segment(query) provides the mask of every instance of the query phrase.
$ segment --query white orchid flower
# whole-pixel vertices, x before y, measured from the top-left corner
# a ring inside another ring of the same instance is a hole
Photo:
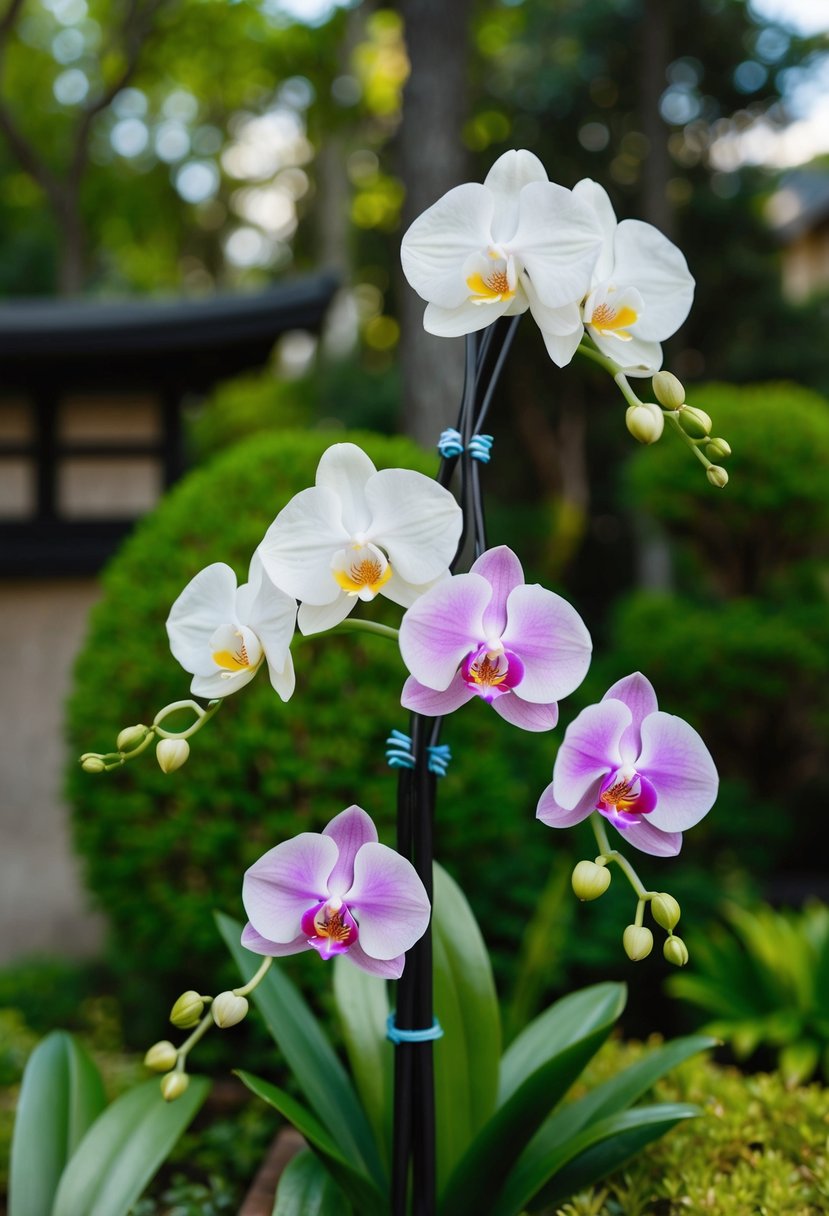
[[[250,568],[248,582],[238,587],[235,572],[226,563],[215,563],[200,571],[185,588],[172,606],[166,625],[172,653],[185,670],[192,674],[191,693],[208,698],[222,698],[235,692],[250,682],[265,660],[272,685],[283,701],[287,701],[295,689],[295,674],[289,647],[295,628],[297,605],[295,600],[272,584],[258,557],[254,555]]]
[[[594,181],[585,179],[575,185],[573,193],[591,207],[599,222],[603,235],[602,249],[594,269],[590,289],[582,308],[583,323],[599,350],[619,365],[628,375],[650,376],[662,366],[662,352],[660,343],[672,335],[686,319],[693,299],[694,282],[682,252],[652,225],[636,220],[618,222],[606,191]]]
[[[529,309],[540,328],[552,359],[561,366],[570,361],[583,333],[580,304],[590,287],[591,276],[603,235],[594,209],[571,191],[550,182],[540,160],[527,150],[512,151],[503,154],[492,166],[483,184],[470,183],[455,187],[417,218],[404,235],[401,250],[402,267],[409,283],[427,303],[423,324],[429,333],[449,337],[472,333],[485,327],[503,315],[517,315]]]
[[[379,592],[406,608],[447,571],[462,531],[462,513],[453,496],[430,478],[408,469],[386,469],[378,472],[367,454],[353,443],[334,444],[323,454],[316,473],[315,486],[300,492],[286,505],[269,528],[257,552],[274,583],[301,601],[298,620],[302,634],[313,634],[340,624],[359,600],[371,601]]]

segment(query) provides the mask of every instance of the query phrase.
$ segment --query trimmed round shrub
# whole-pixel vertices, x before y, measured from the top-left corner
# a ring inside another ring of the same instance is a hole
[[[405,673],[396,645],[376,636],[347,634],[295,640],[297,689],[290,703],[282,704],[263,673],[223,705],[214,719],[192,739],[188,765],[171,775],[162,774],[150,752],[116,771],[96,777],[82,772],[74,760],[68,782],[77,846],[85,862],[86,880],[110,924],[110,949],[132,1036],[157,1033],[163,1010],[181,989],[217,990],[233,979],[211,917],[215,908],[243,917],[240,896],[243,871],[264,851],[301,830],[320,830],[332,816],[355,801],[376,819],[383,839],[393,844],[397,774],[385,764],[384,743],[391,728],[407,729],[407,715],[398,702]],[[332,441],[351,438],[365,448],[378,467],[403,466],[434,474],[436,460],[406,440],[367,435],[284,432],[253,437],[187,477],[136,530],[104,574],[104,595],[92,616],[88,638],[77,664],[68,722],[72,754],[109,750],[122,726],[151,719],[164,704],[188,697],[189,679],[169,653],[164,625],[169,607],[188,580],[211,561],[227,561],[243,582],[251,555],[273,518],[291,496],[312,483],[319,458]],[[437,855],[451,866],[473,898],[497,960],[509,960],[543,885],[554,847],[551,833],[533,819],[538,795],[549,779],[554,753],[553,739],[516,730],[477,702],[456,713],[445,724],[443,739],[454,750],[449,775],[438,784]],[[293,972],[302,983],[320,984],[328,974],[316,958],[301,957]],[[401,610],[375,600],[367,614],[395,623]]]

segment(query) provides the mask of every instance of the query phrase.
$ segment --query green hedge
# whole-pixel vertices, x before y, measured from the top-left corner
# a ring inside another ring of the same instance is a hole
[[[355,800],[377,819],[383,838],[392,843],[396,777],[384,761],[384,742],[390,728],[407,729],[407,715],[398,704],[404,670],[396,647],[380,637],[345,635],[301,642],[295,649],[297,692],[285,706],[262,676],[228,700],[214,720],[194,739],[187,767],[165,777],[150,754],[110,774],[90,777],[73,764],[68,781],[76,843],[84,859],[87,882],[109,920],[111,961],[118,974],[130,1035],[158,1035],[159,1019],[172,996],[184,988],[221,986],[226,964],[210,914],[215,907],[239,916],[242,871],[266,849],[301,830],[318,830],[336,813]],[[189,679],[168,653],[164,623],[170,604],[185,584],[204,564],[225,559],[243,579],[249,557],[276,513],[293,494],[312,483],[319,456],[340,434],[284,432],[250,439],[186,478],[138,528],[105,573],[103,598],[93,613],[88,639],[78,659],[69,713],[70,751],[108,750],[121,726],[151,719],[160,706],[188,695]],[[535,803],[552,770],[554,739],[516,730],[477,703],[452,716],[443,734],[456,756],[439,792],[437,851],[471,892],[497,958],[508,963],[549,870],[554,846],[569,847],[534,820]],[[355,435],[379,467],[402,465],[433,474],[436,459],[405,440]],[[325,970],[302,956],[294,973],[320,984]],[[386,605],[385,620],[399,619],[399,610]]]

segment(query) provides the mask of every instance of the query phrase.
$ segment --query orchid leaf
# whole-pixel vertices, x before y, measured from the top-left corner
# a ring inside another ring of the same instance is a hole
[[[477,1216],[482,1211],[491,1209],[493,1197],[499,1193],[509,1172],[547,1115],[554,1109],[608,1035],[624,1002],[625,991],[622,985],[601,984],[560,1001],[534,1021],[505,1054],[506,1076],[502,1075],[502,1102],[459,1162],[441,1196],[441,1216]],[[551,1038],[542,1037],[539,1027]]]
[[[356,1171],[349,1160],[341,1140],[335,1139],[315,1116],[287,1093],[271,1083],[240,1070],[237,1075],[252,1092],[272,1106],[299,1131],[361,1216],[386,1216],[388,1203],[364,1173]]]
[[[304,1150],[290,1161],[283,1172],[279,1184],[272,1216],[351,1216],[351,1208],[321,1161],[312,1151]]]
[[[475,918],[463,893],[446,871],[436,864],[434,872],[433,948],[436,1014],[444,1033],[434,1046],[439,1189],[444,1183],[472,1140],[495,1109],[501,1041],[500,1014],[488,953]]]
[[[65,1032],[55,1031],[42,1040],[33,1051],[26,1066],[19,1098],[11,1151],[9,1189],[9,1216],[40,1216],[50,1213],[61,1176],[82,1138],[105,1106],[104,1088],[98,1069],[84,1048]]]
[[[386,1165],[390,1158],[391,1124],[394,1058],[392,1046],[386,1036],[389,1005],[386,981],[353,965],[344,956],[334,959],[334,994],[353,1078]]]
[[[102,1112],[86,1133],[63,1173],[50,1216],[126,1216],[166,1158],[203,1103],[211,1086],[207,1078],[191,1077],[186,1091],[174,1101],[166,1103],[161,1094],[158,1078],[151,1079],[124,1093]]]
[[[354,1163],[382,1189],[386,1187],[386,1179],[372,1130],[349,1077],[320,1024],[296,987],[275,962],[264,979],[251,995],[277,1045],[282,1053],[310,1107],[337,1140],[350,1161]],[[241,946],[242,925],[226,915],[216,914],[217,925],[246,983],[262,963],[261,957]]]

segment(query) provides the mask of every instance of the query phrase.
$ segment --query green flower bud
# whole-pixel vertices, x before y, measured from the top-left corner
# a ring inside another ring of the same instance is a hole
[[[651,902],[651,911],[654,919],[659,926],[671,933],[680,919],[681,912],[678,902],[668,893],[663,892],[654,896]]]
[[[93,755],[86,755],[81,762],[82,770],[88,773],[100,773],[106,770],[104,762],[99,756]]]
[[[705,451],[707,456],[712,460],[724,459],[728,457],[733,453],[729,443],[724,438],[718,437],[714,437],[706,446]]]
[[[231,991],[226,991],[217,995],[212,1003],[211,1010],[215,1024],[221,1029],[225,1029],[234,1026],[243,1020],[247,1014],[249,1006],[247,999],[243,996],[239,996]]]
[[[703,438],[709,435],[712,427],[712,421],[709,415],[704,411],[695,407],[685,405],[679,410],[678,419],[683,430],[692,438]]]
[[[139,745],[144,739],[147,733],[148,729],[144,724],[137,724],[122,729],[117,738],[116,745],[117,749],[121,752],[131,750]]]
[[[195,1026],[201,1018],[204,1010],[204,1001],[201,995],[193,990],[188,990],[179,997],[172,1008],[169,1019],[172,1024],[181,1029],[188,1029]]]
[[[723,488],[728,484],[729,476],[727,472],[722,466],[712,465],[706,471],[708,482],[717,488]]]
[[[162,1040],[150,1047],[146,1053],[144,1059],[145,1066],[155,1071],[166,1072],[174,1068],[177,1061],[177,1051],[172,1043],[166,1040]]]
[[[652,444],[660,438],[664,429],[664,416],[662,411],[655,403],[647,402],[628,407],[625,418],[627,429],[635,439],[644,444]]]
[[[159,765],[163,772],[170,773],[175,771],[184,765],[188,759],[190,750],[188,741],[181,739],[163,739],[156,745],[156,755]]]
[[[653,936],[650,930],[644,926],[628,925],[624,931],[623,938],[623,945],[628,958],[632,961],[639,961],[645,958],[650,954],[653,947]]]
[[[663,949],[664,956],[667,961],[672,964],[679,967],[686,965],[689,959],[689,952],[683,940],[677,936],[671,935],[666,939]]]
[[[189,1078],[187,1074],[183,1072],[176,1071],[167,1073],[161,1080],[160,1085],[162,1094],[165,1101],[170,1102],[181,1096],[187,1090],[189,1083]]]
[[[601,866],[589,860],[583,860],[578,862],[573,871],[571,881],[573,890],[578,899],[585,901],[594,900],[600,896],[608,889],[611,879],[610,870],[605,866]]]
[[[660,371],[652,378],[652,385],[657,401],[666,408],[674,411],[679,409],[685,404],[685,390],[680,380],[674,375],[667,371]]]

